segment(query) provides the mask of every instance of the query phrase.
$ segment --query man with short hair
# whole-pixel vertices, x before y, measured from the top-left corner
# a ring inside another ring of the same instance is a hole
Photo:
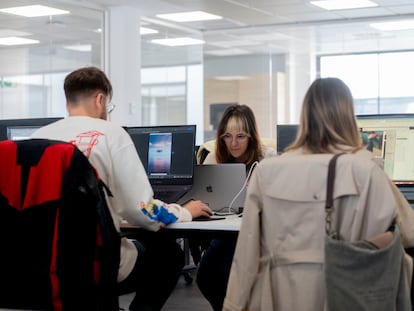
[[[33,138],[43,138],[67,141],[76,145],[87,157],[113,195],[106,198],[116,227],[119,232],[121,220],[151,231],[156,231],[167,224],[180,221],[191,221],[194,217],[211,215],[212,211],[202,201],[191,201],[183,207],[177,204],[168,204],[153,198],[153,191],[133,143],[127,132],[121,127],[106,120],[109,112],[115,107],[110,103],[113,91],[110,81],[100,69],[93,67],[86,67],[74,71],[65,78],[64,87],[68,117],[41,128],[32,135]],[[162,239],[155,234],[138,241],[121,238],[120,263],[118,276],[119,294],[136,291],[136,295],[130,306],[130,310],[160,310],[174,288],[184,264],[183,252],[175,241]]]

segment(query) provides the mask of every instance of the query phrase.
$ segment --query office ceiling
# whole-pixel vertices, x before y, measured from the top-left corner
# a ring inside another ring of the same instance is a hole
[[[31,37],[47,43],[78,44],[88,41],[99,43],[100,33],[95,30],[100,27],[101,9],[107,6],[131,6],[142,12],[141,24],[159,30],[158,34],[142,36],[143,48],[152,53],[161,47],[148,43],[150,39],[184,36],[200,37],[206,41],[203,50],[205,57],[216,57],[221,54],[233,55],[248,54],[290,53],[295,54],[309,53],[320,54],[331,54],[355,52],[405,50],[414,48],[414,30],[394,31],[379,31],[368,25],[373,22],[388,21],[399,19],[414,19],[414,0],[374,0],[379,6],[372,8],[332,11],[327,11],[313,5],[307,0],[87,0],[41,0],[36,3],[70,10],[72,14],[52,17],[32,18],[21,18],[6,14],[0,14],[0,37],[14,31],[29,33]],[[172,13],[199,10],[222,16],[221,20],[203,22],[175,23],[154,17],[160,13]],[[0,8],[22,5],[34,4],[33,0],[1,0]]]

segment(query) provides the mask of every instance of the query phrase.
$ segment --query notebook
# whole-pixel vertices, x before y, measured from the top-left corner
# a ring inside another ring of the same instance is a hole
[[[196,165],[194,168],[194,181],[192,189],[181,198],[177,203],[184,204],[192,199],[200,200],[209,205],[209,206],[213,211],[225,213],[230,212],[229,208],[234,198],[234,202],[231,206],[231,212],[238,213],[243,209],[246,191],[245,187],[246,171],[245,164],[237,163],[227,163],[225,164],[203,165]]]
[[[190,190],[193,184],[193,179],[195,159],[195,145],[196,125],[176,125],[172,126],[125,127],[133,142],[146,172],[154,192],[154,198],[159,199],[167,203],[174,203],[186,193]]]

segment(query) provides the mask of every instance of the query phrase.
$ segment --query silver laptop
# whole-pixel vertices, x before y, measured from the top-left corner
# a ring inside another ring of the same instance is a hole
[[[218,213],[239,213],[243,210],[246,191],[245,183],[246,177],[246,169],[245,164],[237,163],[227,163],[225,164],[199,165],[194,166],[194,177],[192,189],[179,200],[178,203],[183,204],[193,199],[200,200],[209,205],[212,210]]]

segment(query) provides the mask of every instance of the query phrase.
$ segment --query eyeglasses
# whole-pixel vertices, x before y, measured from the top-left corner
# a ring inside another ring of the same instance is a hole
[[[250,136],[246,134],[243,133],[237,134],[233,137],[230,133],[225,133],[227,134],[224,134],[220,137],[227,143],[232,142],[234,138],[235,139],[238,142],[245,142]]]
[[[110,113],[115,109],[116,105],[114,103],[110,102],[106,107],[107,113]]]

